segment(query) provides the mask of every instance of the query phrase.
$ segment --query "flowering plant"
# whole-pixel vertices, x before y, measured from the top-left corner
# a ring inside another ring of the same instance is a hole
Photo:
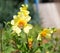
[[[14,15],[12,21],[11,19],[11,23],[9,26],[9,23],[6,23],[5,29],[3,30],[5,30],[2,35],[2,53],[52,53],[53,52],[52,49],[53,47],[54,49],[53,44],[54,44],[53,41],[53,33],[56,31],[55,28],[47,28],[41,29],[41,28],[36,26],[32,26],[32,24],[29,24],[29,22],[31,19],[31,17],[29,15],[30,12],[26,9],[28,9],[28,5],[22,5],[22,7],[20,7],[20,11],[16,14],[18,15]]]

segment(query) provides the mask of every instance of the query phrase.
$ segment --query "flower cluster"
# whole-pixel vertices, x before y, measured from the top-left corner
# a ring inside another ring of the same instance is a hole
[[[17,13],[18,14],[13,16],[13,20],[11,20],[12,28],[13,32],[16,32],[18,35],[18,37],[22,29],[23,30],[24,30],[25,33],[29,33],[29,30],[32,29],[32,25],[27,23],[31,20],[31,17],[29,15],[29,11],[27,10],[28,6],[29,5],[22,5],[22,7],[20,7],[20,11]]]

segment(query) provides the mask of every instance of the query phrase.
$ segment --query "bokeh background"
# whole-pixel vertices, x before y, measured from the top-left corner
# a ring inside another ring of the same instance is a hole
[[[30,15],[32,18],[31,24],[32,22],[32,24],[36,24],[39,23],[42,27],[46,26],[44,27],[55,27],[60,28],[60,23],[59,19],[60,15],[59,17],[60,11],[60,7],[58,6],[60,6],[59,2],[60,0],[0,0],[0,28],[4,27],[5,24],[3,23],[9,21],[14,17],[12,16],[18,13],[16,12],[18,12],[21,5],[21,4],[28,3],[29,7],[28,10],[30,11]]]

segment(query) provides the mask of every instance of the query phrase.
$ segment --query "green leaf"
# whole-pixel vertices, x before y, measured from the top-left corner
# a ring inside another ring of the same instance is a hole
[[[8,46],[6,50],[2,52],[6,53],[10,53],[15,50],[15,49],[10,46]]]

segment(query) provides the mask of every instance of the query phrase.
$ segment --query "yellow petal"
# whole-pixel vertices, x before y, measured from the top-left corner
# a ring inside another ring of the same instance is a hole
[[[14,25],[14,20],[11,20],[11,24]]]
[[[29,5],[22,5],[22,7],[20,7],[20,11],[22,11],[27,10],[28,6]]]
[[[29,16],[28,17],[27,15],[26,20],[28,23],[31,19],[31,17]]]
[[[22,6],[25,6],[23,3]]]
[[[17,17],[17,15],[15,15],[14,14],[13,19],[16,19]]]
[[[50,53],[48,50],[46,53]]]
[[[51,34],[47,34],[46,38],[51,39]]]
[[[28,34],[30,29],[32,29],[32,25],[28,24],[25,28],[24,26],[24,32]]]
[[[24,6],[28,7],[27,3],[26,5],[22,4],[22,6]]]
[[[29,14],[31,12],[27,11],[26,10],[26,14]]]
[[[21,30],[20,28],[16,26],[12,26],[12,30],[18,34],[22,31]]]
[[[50,34],[54,32],[53,31],[50,27],[48,30],[48,34],[49,32]]]
[[[33,39],[32,38],[28,38],[28,42],[33,41]]]
[[[41,36],[42,35],[38,34],[37,40],[41,40]]]

